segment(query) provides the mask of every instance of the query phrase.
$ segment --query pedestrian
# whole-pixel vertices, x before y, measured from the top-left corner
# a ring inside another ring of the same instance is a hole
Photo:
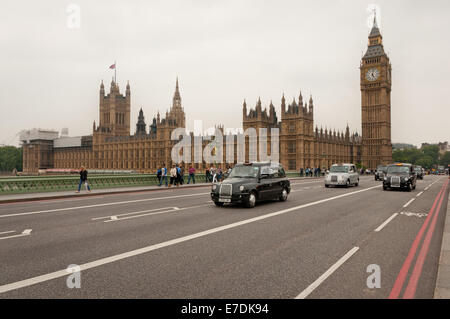
[[[84,182],[86,190],[89,192],[91,191],[88,183],[87,178],[88,173],[84,166],[81,166],[80,171],[80,178],[79,182],[78,189],[76,192],[76,193],[80,193],[81,186]]]
[[[205,182],[208,183],[210,182],[210,170],[207,168],[205,172]]]
[[[171,169],[170,172],[170,178],[169,187],[171,187],[173,185],[178,184],[177,177],[177,168],[175,164],[173,164]]]
[[[164,180],[166,188],[167,187],[168,187],[167,170],[165,163],[163,163],[161,170],[161,180],[160,178],[159,186],[161,186],[163,181]]]
[[[181,164],[177,164],[179,165],[176,165],[176,181],[177,181],[176,185],[178,188],[181,183],[181,177],[182,179],[181,172]]]
[[[210,173],[212,177],[212,183],[217,183],[217,171],[215,167],[213,166],[211,166]]]
[[[156,174],[158,182],[159,185],[161,181],[162,170],[160,166],[157,170],[157,174]]]
[[[180,169],[180,184],[183,185],[184,183],[184,164],[183,167],[180,163],[179,165]]]
[[[316,177],[320,177],[321,175],[321,170],[319,166],[317,169],[317,174],[318,176]]]
[[[194,167],[191,165],[188,170],[188,175],[189,173],[187,185],[188,183],[189,185],[192,178],[193,184],[195,184],[195,171],[196,171]]]

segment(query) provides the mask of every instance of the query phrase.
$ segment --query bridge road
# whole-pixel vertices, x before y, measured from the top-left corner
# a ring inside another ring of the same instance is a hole
[[[362,176],[359,187],[341,188],[324,188],[322,180],[301,180],[292,182],[292,191],[287,202],[269,202],[258,204],[253,210],[235,206],[218,208],[210,200],[208,187],[189,189],[169,189],[159,191],[19,203],[0,205],[0,298],[369,298],[433,298],[449,186],[447,176],[426,176],[412,192],[386,191],[370,176]],[[68,265],[81,265],[81,289],[68,289],[66,283]],[[377,264],[381,274],[381,288],[367,288],[367,266]]]

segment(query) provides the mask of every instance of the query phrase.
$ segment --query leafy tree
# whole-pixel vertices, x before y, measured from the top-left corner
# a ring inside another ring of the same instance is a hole
[[[445,167],[449,167],[447,166],[450,165],[450,152],[447,152],[445,153],[441,156],[440,161],[439,163]]]
[[[14,168],[21,172],[22,168],[22,150],[23,149],[12,146],[3,146],[5,147],[0,147],[0,171],[9,172],[11,172]]]
[[[433,158],[427,155],[425,155],[420,158],[413,164],[418,165],[419,165],[427,169],[432,167],[433,165]]]

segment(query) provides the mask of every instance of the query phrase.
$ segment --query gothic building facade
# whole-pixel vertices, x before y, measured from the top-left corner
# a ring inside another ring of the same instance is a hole
[[[279,130],[279,142],[273,146],[278,148],[280,162],[286,169],[297,171],[301,168],[313,167],[328,168],[334,163],[343,162],[359,163],[368,168],[375,168],[378,164],[390,162],[392,157],[390,112],[391,66],[388,58],[383,49],[382,38],[375,20],[369,36],[369,46],[361,62],[361,84],[362,136],[351,132],[347,124],[345,131],[324,129],[314,125],[314,105],[312,95],[306,103],[301,94],[288,105],[283,94],[281,101],[281,115],[278,119],[273,103],[263,110],[261,101],[259,98],[255,107],[248,110],[245,100],[243,106],[243,129],[267,129],[267,154],[272,154],[272,144],[271,129],[275,128]],[[171,107],[162,118],[159,112],[148,127],[141,107],[134,135],[130,135],[131,88],[128,82],[124,94],[120,92],[119,85],[113,80],[107,95],[102,81],[99,93],[99,125],[94,122],[92,135],[77,137],[58,137],[57,132],[35,132],[26,134],[21,138],[23,145],[23,173],[34,174],[40,169],[76,169],[83,165],[89,169],[110,170],[131,170],[144,173],[155,172],[160,165],[172,165],[171,151],[177,141],[170,140],[173,129],[185,127],[186,121],[177,79]],[[237,161],[237,136],[223,136],[224,142],[228,139],[234,140],[234,147],[230,150],[224,148],[223,159]],[[195,162],[194,157],[210,142],[202,141],[200,149],[191,148],[191,160],[187,160],[185,166]],[[250,150],[248,137],[246,137],[245,150],[245,159],[249,159]],[[193,165],[198,169],[203,169],[212,164],[204,161]],[[224,127],[218,127],[222,132]]]

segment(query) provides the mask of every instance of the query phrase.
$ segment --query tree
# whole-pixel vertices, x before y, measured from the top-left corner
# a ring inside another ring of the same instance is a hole
[[[448,167],[450,164],[450,152],[447,152],[443,154],[440,159],[439,163],[445,167]]]
[[[413,164],[418,165],[419,165],[423,167],[424,168],[428,169],[432,167],[433,165],[433,158],[427,155],[425,155],[420,158]]]
[[[3,146],[5,147],[0,147],[0,171],[7,172],[11,172],[14,168],[18,170],[18,171],[22,171],[22,150],[23,149],[12,146]]]

